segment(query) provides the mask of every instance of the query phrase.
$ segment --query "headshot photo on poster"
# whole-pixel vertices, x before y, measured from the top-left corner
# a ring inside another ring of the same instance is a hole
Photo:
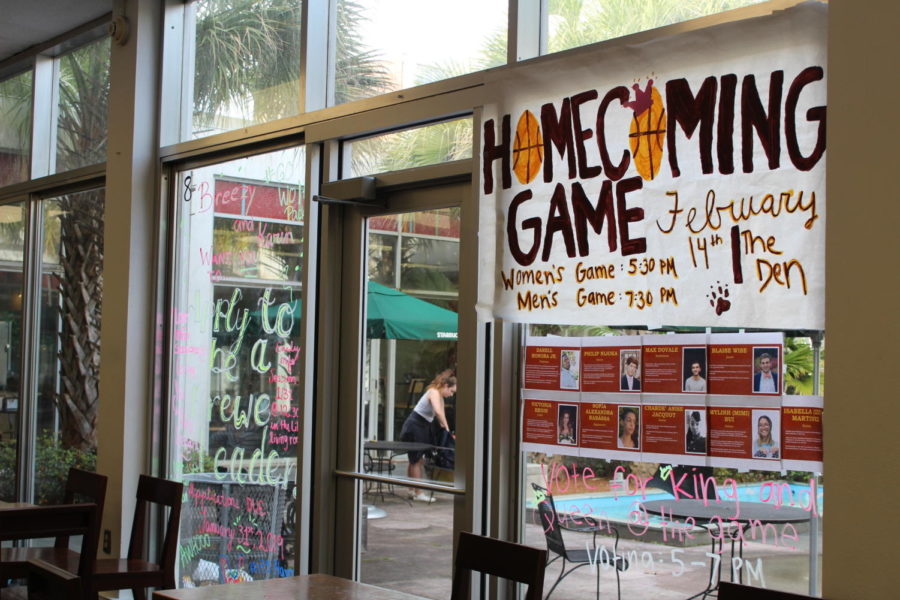
[[[685,452],[689,454],[707,454],[706,417],[706,409],[687,409],[684,411],[685,419]]]
[[[780,411],[772,409],[767,410],[752,410],[753,442],[752,450],[754,458],[769,459],[780,459]]]
[[[682,364],[683,392],[692,393],[705,393],[709,390],[707,388],[706,369],[707,364],[706,351],[706,347],[684,347],[682,355]]]
[[[619,406],[618,447],[626,449],[640,449],[640,407],[636,406]]]
[[[580,357],[580,351],[576,350],[562,350],[560,357],[560,389],[568,389],[575,390],[579,389]]]
[[[558,443],[568,445],[577,445],[577,421],[578,409],[577,405],[561,404],[558,409]]]
[[[641,391],[640,350],[622,350],[620,353],[620,391]]]
[[[775,347],[753,347],[754,372],[752,393],[760,393],[775,394],[780,393],[780,379],[779,375],[780,367],[780,363],[779,348]]]

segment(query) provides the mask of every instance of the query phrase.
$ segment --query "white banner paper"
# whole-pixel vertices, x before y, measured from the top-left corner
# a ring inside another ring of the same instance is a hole
[[[483,223],[496,223],[496,264],[481,289],[494,299],[493,314],[520,322],[546,323],[668,326],[709,326],[824,329],[825,121],[826,106],[825,7],[804,5],[767,17],[718,26],[637,45],[614,45],[509,71],[490,86],[497,103],[485,107],[480,147]]]

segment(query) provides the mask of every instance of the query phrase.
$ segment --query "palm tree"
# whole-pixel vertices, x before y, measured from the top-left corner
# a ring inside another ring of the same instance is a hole
[[[58,234],[59,269],[50,275],[56,280],[61,306],[59,356],[59,374],[60,390],[55,399],[60,418],[60,437],[64,446],[89,451],[96,451],[96,425],[99,391],[101,304],[103,288],[103,232],[104,194],[102,189],[57,197],[45,210],[45,230]],[[102,40],[68,54],[60,60],[60,95],[56,158],[58,172],[105,161],[109,88],[109,40]],[[48,240],[44,247],[52,247],[54,240]]]

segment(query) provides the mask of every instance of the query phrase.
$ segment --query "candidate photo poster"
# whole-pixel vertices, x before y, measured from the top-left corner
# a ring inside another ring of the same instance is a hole
[[[682,350],[682,381],[683,379],[682,391],[686,393],[708,393],[707,374],[707,361],[706,346],[701,347],[684,347]]]
[[[618,410],[619,422],[617,447],[621,449],[634,450],[640,450],[641,406],[621,405]]]
[[[620,350],[619,362],[620,360],[620,391],[626,391],[630,392],[637,391],[641,391],[641,351],[636,349]]]
[[[753,356],[753,378],[752,391],[756,394],[779,394],[781,390],[780,355],[780,347],[754,347],[752,352]]]
[[[560,351],[560,361],[559,386],[561,390],[578,390],[580,378],[580,351],[572,349],[565,349]]]
[[[707,454],[707,425],[706,410],[690,407],[686,407],[684,411],[685,425],[685,443],[684,450],[686,454]]]
[[[752,458],[773,460],[781,458],[781,436],[780,409],[760,409],[752,411],[751,417],[752,427]]]
[[[578,444],[578,438],[577,433],[578,429],[577,422],[579,409],[578,405],[572,404],[560,404],[558,407],[557,424],[557,443],[564,445],[570,445],[574,446]]]

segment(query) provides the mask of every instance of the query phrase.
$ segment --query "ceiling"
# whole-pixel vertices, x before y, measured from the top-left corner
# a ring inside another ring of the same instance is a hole
[[[0,11],[2,23],[0,30],[0,61],[16,54],[32,46],[52,39],[112,11],[112,0],[33,0],[29,1],[15,0],[0,0]]]

